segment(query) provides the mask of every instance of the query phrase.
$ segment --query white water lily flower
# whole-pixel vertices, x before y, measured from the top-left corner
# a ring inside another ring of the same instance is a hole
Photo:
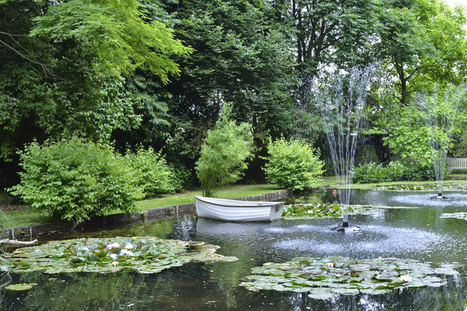
[[[413,278],[408,275],[401,275],[403,276],[399,277],[399,280],[402,282],[410,282],[412,279]]]
[[[117,258],[117,254],[113,253],[114,254],[110,254],[109,257],[113,259],[116,259]]]
[[[106,246],[106,249],[110,249],[120,247],[120,244],[116,242],[115,243],[111,243]]]
[[[117,261],[113,261],[115,262],[112,262],[112,266],[118,266],[118,262]]]
[[[134,256],[134,253],[126,249],[123,249],[121,252],[128,255],[129,256]]]
[[[133,249],[134,247],[134,245],[130,244],[126,244],[124,248],[127,249]]]

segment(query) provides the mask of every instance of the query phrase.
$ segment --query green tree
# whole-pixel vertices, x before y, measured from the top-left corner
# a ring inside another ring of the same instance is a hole
[[[390,148],[393,154],[404,164],[408,166],[413,165],[418,165],[431,168],[433,165],[433,160],[442,154],[446,155],[451,146],[451,136],[452,130],[456,131],[460,129],[452,126],[456,118],[461,120],[466,118],[458,115],[457,108],[465,93],[462,87],[451,87],[434,92],[430,96],[426,93],[421,93],[417,95],[409,106],[403,106],[392,110],[392,117],[386,124],[388,135],[383,139]]]
[[[189,53],[191,49],[183,47],[180,41],[175,39],[171,30],[155,18],[165,19],[156,1],[139,2],[135,0],[119,1],[93,1],[75,0],[62,2],[43,0],[23,0],[19,1],[1,0],[0,6],[0,134],[3,138],[0,147],[2,174],[0,182],[9,185],[16,180],[17,160],[14,152],[35,139],[40,143],[49,138],[59,139],[73,135],[85,136],[91,139],[108,141],[115,130],[126,132],[143,127],[141,132],[156,135],[167,125],[167,107],[153,91],[153,86],[146,77],[160,84],[166,83],[170,75],[179,73],[178,65],[169,57]],[[145,77],[133,75],[137,69]]]
[[[308,81],[310,77],[314,77],[322,69],[332,65],[342,68],[350,68],[358,64],[373,61],[368,59],[370,48],[375,40],[375,27],[379,25],[378,21],[379,5],[376,1],[360,0],[294,0],[290,1],[276,0],[272,4],[277,8],[278,17],[281,22],[292,26],[289,35],[293,41],[292,47],[298,63],[298,69],[302,82],[300,93],[301,101],[305,100],[308,92]]]
[[[282,138],[268,144],[268,153],[267,162],[264,169],[266,173],[266,177],[269,182],[277,184],[279,187],[292,190],[307,190],[316,187],[323,173],[324,162],[319,159],[319,153],[314,150],[311,145],[301,140],[294,140],[288,141]]]
[[[183,156],[187,164],[197,158],[203,133],[214,125],[218,117],[223,102],[234,102],[235,119],[240,122],[249,122],[253,127],[256,143],[260,142],[267,132],[274,137],[291,131],[291,109],[293,101],[292,93],[294,82],[294,62],[284,33],[285,29],[274,21],[274,10],[267,1],[214,1],[194,0],[168,5],[169,12],[176,14],[180,21],[174,28],[178,37],[194,48],[195,52],[179,61],[182,71],[180,77],[175,78],[167,89],[174,97],[169,102],[169,111],[173,118],[171,121],[173,125],[167,145],[178,157]]]
[[[232,104],[223,104],[222,114],[216,123],[215,128],[207,132],[207,136],[201,148],[201,156],[196,163],[196,171],[203,188],[203,195],[208,196],[212,196],[217,188],[240,179],[243,171],[247,168],[246,160],[252,155],[253,147],[253,139],[251,125],[247,123],[242,123],[238,124],[233,120],[231,120],[232,108]]]
[[[409,105],[411,93],[433,90],[435,84],[444,87],[448,84],[460,85],[465,80],[467,59],[466,55],[467,47],[467,39],[465,27],[467,20],[466,9],[460,6],[452,9],[442,0],[415,0],[413,1],[405,1],[404,5],[396,1],[386,10],[386,14],[381,14],[381,25],[379,34],[381,41],[378,52],[390,75],[397,81],[393,85],[395,98],[403,105]]]
[[[96,69],[104,72],[131,73],[138,68],[148,70],[159,76],[163,82],[168,82],[168,75],[180,72],[177,65],[167,54],[176,54],[181,55],[189,53],[191,49],[182,45],[181,41],[174,39],[172,30],[161,22],[149,17],[147,6],[137,0],[112,1],[108,0],[70,0],[65,2],[50,2],[45,14],[35,17],[36,26],[30,31],[30,36],[38,36],[54,40],[65,41],[70,39],[84,44],[97,56],[98,60]],[[154,0],[147,3],[154,5]]]

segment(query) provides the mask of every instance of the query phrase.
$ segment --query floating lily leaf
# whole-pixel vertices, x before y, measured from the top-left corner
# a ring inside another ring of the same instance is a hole
[[[451,267],[442,267],[438,268],[435,268],[434,271],[436,274],[453,275],[458,275],[459,273],[459,272],[455,270]]]
[[[360,292],[364,294],[378,295],[382,294],[386,294],[390,292],[392,290],[388,289],[381,289],[369,288],[367,289],[361,289]]]
[[[336,293],[344,295],[355,295],[359,294],[359,290],[358,289],[348,288],[335,288],[334,287],[333,292]]]
[[[4,288],[4,289],[14,291],[24,291],[32,289],[32,288],[38,284],[35,283],[24,283],[20,284],[15,284],[9,285],[5,287]]]
[[[322,289],[319,289],[315,290],[307,296],[314,299],[319,299],[323,300],[333,298],[333,293],[328,290]]]
[[[331,257],[327,258],[296,258],[286,263],[267,263],[260,267],[256,267],[251,270],[253,274],[246,277],[249,281],[239,284],[250,290],[273,290],[303,292],[310,292],[309,297],[316,299],[328,299],[337,294],[344,295],[355,295],[361,293],[378,295],[387,293],[394,289],[407,287],[414,288],[430,286],[437,287],[444,285],[444,281],[438,275],[453,275],[457,273],[452,266],[444,265],[439,268],[434,269],[430,265],[412,260],[404,260],[393,258],[378,258],[370,260],[358,260],[340,257]],[[287,270],[287,278],[285,276]]]
[[[215,260],[232,261],[237,259],[233,257],[225,257],[215,253],[218,246],[210,245],[199,242],[187,242],[172,240],[162,240],[154,237],[140,238],[120,238],[105,239],[79,239],[63,241],[55,241],[36,247],[28,247],[16,250],[11,256],[15,266],[10,272],[19,272],[43,270],[47,273],[92,272],[109,273],[125,269],[145,274],[156,273],[168,268],[179,266],[191,261],[211,261]],[[276,269],[279,273],[283,271]]]

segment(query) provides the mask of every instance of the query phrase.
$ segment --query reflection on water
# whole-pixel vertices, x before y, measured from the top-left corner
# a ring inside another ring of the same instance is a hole
[[[251,292],[238,286],[250,273],[250,269],[266,262],[284,262],[298,256],[321,257],[337,255],[358,258],[390,257],[409,258],[435,263],[456,262],[467,267],[467,222],[455,219],[440,219],[439,215],[444,212],[467,211],[467,195],[459,193],[446,194],[452,199],[432,202],[428,193],[374,192],[358,191],[352,195],[352,204],[365,204],[418,207],[409,209],[383,209],[371,216],[356,216],[349,220],[363,229],[358,233],[347,234],[331,231],[338,219],[281,221],[269,223],[230,223],[184,216],[113,229],[100,230],[95,232],[75,233],[84,236],[152,236],[184,240],[196,240],[221,246],[217,253],[240,258],[236,262],[191,263],[181,267],[169,269],[159,274],[146,276],[134,273],[102,274],[69,274],[47,275],[40,273],[32,273],[13,276],[15,283],[38,283],[33,289],[22,293],[3,291],[1,305],[2,310],[288,310],[463,310],[467,308],[467,270],[459,267],[460,277],[446,277],[446,285],[439,288],[406,289],[384,295],[337,296],[333,299],[321,301],[309,298],[306,293],[280,292],[271,291]]]

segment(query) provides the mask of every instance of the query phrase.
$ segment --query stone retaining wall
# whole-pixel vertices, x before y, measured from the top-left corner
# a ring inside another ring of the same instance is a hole
[[[93,217],[90,220],[78,225],[75,229],[100,226],[105,225],[109,225],[130,224],[142,222],[146,220],[153,220],[171,217],[177,217],[183,215],[192,215],[196,213],[195,203],[188,203],[179,205],[150,209],[131,215],[123,213],[105,216]],[[56,222],[4,229],[4,231],[9,237],[9,239],[16,239],[25,241],[32,240],[45,233],[55,231],[69,230],[72,226],[70,222],[63,221]],[[237,200],[252,201],[275,201],[287,198],[291,192],[287,190],[261,194],[257,195],[233,198]]]

